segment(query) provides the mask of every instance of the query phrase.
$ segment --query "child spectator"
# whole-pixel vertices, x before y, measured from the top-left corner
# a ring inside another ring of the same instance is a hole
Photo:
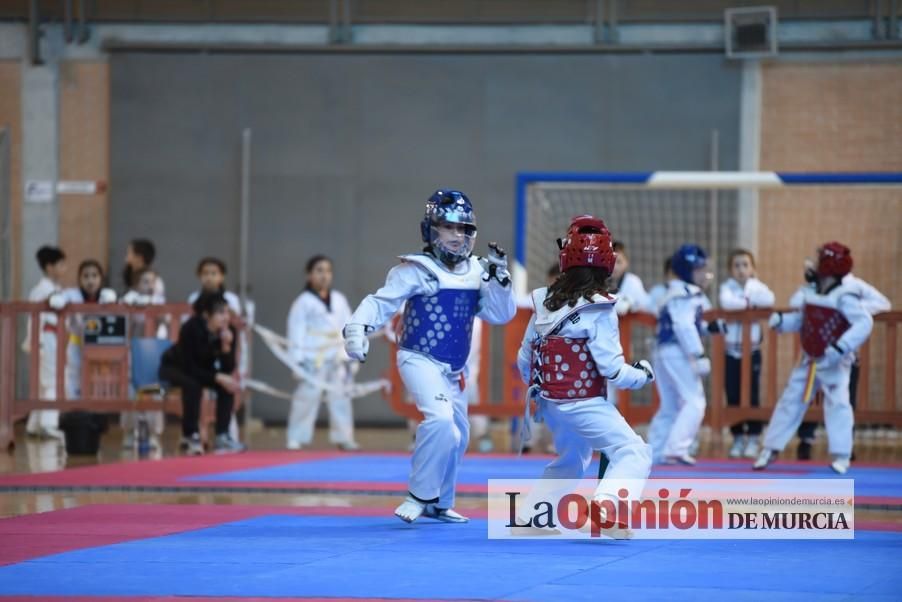
[[[56,400],[56,369],[57,341],[56,326],[59,319],[55,313],[40,313],[39,325],[39,394],[41,399]],[[43,246],[36,252],[36,259],[43,274],[43,278],[29,291],[28,302],[46,302],[54,293],[61,291],[61,282],[66,272],[66,257],[63,251],[57,247]],[[31,436],[52,438],[63,441],[63,434],[59,427],[59,410],[36,410],[29,413],[25,432]],[[31,352],[31,322],[29,318],[26,337],[21,348],[27,353]]]
[[[729,254],[728,267],[732,277],[721,284],[719,292],[720,307],[726,310],[742,310],[756,308],[770,308],[774,306],[775,297],[772,291],[756,277],[754,256],[749,250],[735,249]],[[725,381],[727,402],[728,406],[739,406],[741,393],[742,325],[738,322],[727,322],[725,340]],[[758,420],[740,421],[730,427],[734,440],[728,454],[730,458],[756,458],[759,452],[759,439],[764,424]],[[755,322],[750,329],[752,355],[751,390],[751,407],[759,407],[759,386],[761,370],[761,326]]]

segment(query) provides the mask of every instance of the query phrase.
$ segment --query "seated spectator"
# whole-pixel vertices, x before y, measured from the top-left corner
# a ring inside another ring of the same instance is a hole
[[[231,325],[227,302],[221,293],[205,292],[198,297],[193,305],[194,315],[181,326],[177,343],[170,348],[163,356],[159,373],[161,380],[181,389],[183,411],[181,448],[190,455],[200,455],[204,452],[199,433],[201,399],[204,387],[212,389],[216,392],[216,436],[214,448],[219,453],[244,451],[245,447],[229,435],[229,423],[232,416],[234,396],[240,392],[240,384],[232,375],[235,369],[235,351],[236,329]]]
[[[205,257],[199,261],[196,271],[201,286],[200,290],[193,292],[188,298],[188,303],[193,304],[200,294],[204,292],[215,292],[222,293],[234,317],[243,318],[244,314],[240,298],[233,292],[226,290],[225,281],[227,270],[225,262],[215,257]],[[249,362],[248,354],[243,351],[248,350],[246,331],[240,330],[238,341],[242,352],[239,357],[239,374],[244,375],[248,374]],[[240,441],[240,436],[237,417],[234,412],[230,423],[229,432],[234,441]]]

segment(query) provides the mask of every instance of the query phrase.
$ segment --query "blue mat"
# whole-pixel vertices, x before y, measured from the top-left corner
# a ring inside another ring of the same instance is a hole
[[[238,482],[279,482],[292,483],[308,481],[395,483],[407,483],[410,466],[410,458],[402,455],[371,455],[359,454],[345,457],[305,461],[259,468],[190,477],[183,480],[193,482],[233,481]],[[796,464],[776,464],[767,471],[751,471],[751,462],[744,464],[715,461],[700,461],[696,468],[683,467],[655,466],[652,477],[673,478],[751,478],[755,479],[792,478],[853,478],[855,482],[855,495],[862,496],[902,497],[902,468],[877,467],[854,467],[847,476],[836,475],[828,466],[815,463],[803,466]],[[460,470],[458,483],[468,485],[486,485],[489,478],[537,478],[551,459],[547,458],[525,457],[521,458],[473,455],[465,457]]]
[[[618,596],[630,600],[690,599],[695,600],[845,600],[852,596],[880,600],[898,600],[902,589],[902,533],[858,532],[854,541],[492,541],[487,539],[485,520],[457,526],[427,521],[408,526],[391,517],[321,517],[272,515],[174,535],[56,554],[0,568],[0,595],[86,595],[274,596],[478,598],[482,599],[594,601]]]

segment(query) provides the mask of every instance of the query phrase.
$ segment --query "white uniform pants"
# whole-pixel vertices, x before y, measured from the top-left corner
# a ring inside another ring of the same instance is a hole
[[[39,394],[41,399],[56,400],[56,364],[57,344],[56,335],[51,333],[42,333],[40,337],[39,362]],[[37,434],[43,429],[58,429],[59,423],[59,410],[35,410],[29,413],[26,428],[27,433]]]
[[[543,475],[544,479],[582,479],[591,464],[593,450],[600,450],[611,462],[595,496],[600,494],[616,497],[616,492],[606,490],[604,481],[620,479],[635,479],[644,481],[649,475],[652,463],[651,448],[636,434],[613,404],[601,398],[594,398],[588,400],[559,404],[543,399],[541,412],[546,424],[553,435],[558,457],[546,466]],[[632,495],[637,495],[642,491],[634,491]]]
[[[676,344],[666,344],[659,347],[655,355],[656,384],[660,400],[660,405],[649,427],[648,438],[655,462],[670,456],[681,456],[686,455],[698,432],[704,417],[706,402],[702,380],[694,371],[691,361]]]
[[[341,362],[325,362],[318,368],[310,369],[317,383],[302,380],[294,392],[288,420],[287,439],[289,446],[298,445],[307,445],[312,443],[315,423],[320,404],[325,399],[328,405],[330,429],[329,441],[334,444],[348,444],[354,442],[353,425],[353,414],[351,398],[344,393],[321,389],[321,383],[337,386],[341,386],[347,383],[348,377],[347,367]]]
[[[421,500],[437,500],[439,508],[453,508],[455,499],[455,489],[459,464],[467,448],[469,440],[468,406],[466,393],[460,390],[459,375],[446,374],[440,365],[423,355],[412,353],[401,353],[399,357],[399,372],[406,388],[424,417],[417,429],[409,483],[409,492]]]
[[[815,387],[820,389],[824,396],[824,417],[828,440],[829,454],[836,456],[850,456],[852,449],[854,415],[849,400],[849,380],[853,359],[845,358],[840,364],[829,369],[817,369],[815,377]],[[797,366],[792,372],[786,387],[775,408],[763,441],[766,448],[778,451],[782,451],[795,434],[809,406],[803,399],[810,364],[806,361]]]

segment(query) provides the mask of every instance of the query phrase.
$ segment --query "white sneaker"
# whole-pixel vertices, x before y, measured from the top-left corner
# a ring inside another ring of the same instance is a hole
[[[180,448],[186,455],[193,456],[204,455],[204,447],[197,432],[190,437],[182,437],[180,443]]]
[[[771,463],[776,456],[778,452],[767,448],[763,448],[757,458],[752,467],[755,470],[763,470]]]
[[[355,452],[361,449],[360,445],[355,441],[349,441],[351,442],[338,443],[337,446],[341,451],[348,452]]]
[[[633,531],[625,524],[619,523],[614,523],[610,528],[601,528],[599,532],[600,534],[613,539],[633,539],[635,535]],[[599,518],[601,523],[607,522],[607,513],[605,508],[601,505]],[[585,523],[585,525],[579,530],[583,532],[591,532],[592,528],[591,519]],[[599,498],[594,501],[601,501]]]
[[[65,440],[65,435],[63,431],[56,427],[41,427],[39,434],[40,437],[43,438],[56,440],[64,442]]]
[[[850,466],[850,458],[847,456],[836,456],[830,466],[833,471],[841,475],[846,474]]]
[[[294,441],[288,441],[286,446],[288,450],[301,450],[303,447],[301,443]]]
[[[755,437],[750,437],[746,446],[743,452],[743,457],[749,459],[753,459],[757,457],[760,451],[760,447],[759,440]]]
[[[493,441],[490,436],[486,435],[486,436],[480,438],[478,442],[477,448],[480,453],[488,453],[493,451],[494,447]]]
[[[394,514],[402,520],[408,523],[412,523],[424,513],[426,505],[409,495],[405,498],[404,502],[395,509]]]
[[[738,458],[742,457],[744,448],[745,450],[747,445],[746,437],[743,435],[736,435],[734,439],[733,443],[728,453],[728,458]]]
[[[664,460],[664,464],[674,465],[679,464],[689,466],[694,466],[696,463],[696,458],[688,453],[684,454],[679,456],[665,456]]]
[[[465,523],[469,522],[469,518],[462,515],[452,509],[443,509],[439,508],[434,504],[427,504],[422,514],[423,517],[430,518],[443,522],[452,523]]]

